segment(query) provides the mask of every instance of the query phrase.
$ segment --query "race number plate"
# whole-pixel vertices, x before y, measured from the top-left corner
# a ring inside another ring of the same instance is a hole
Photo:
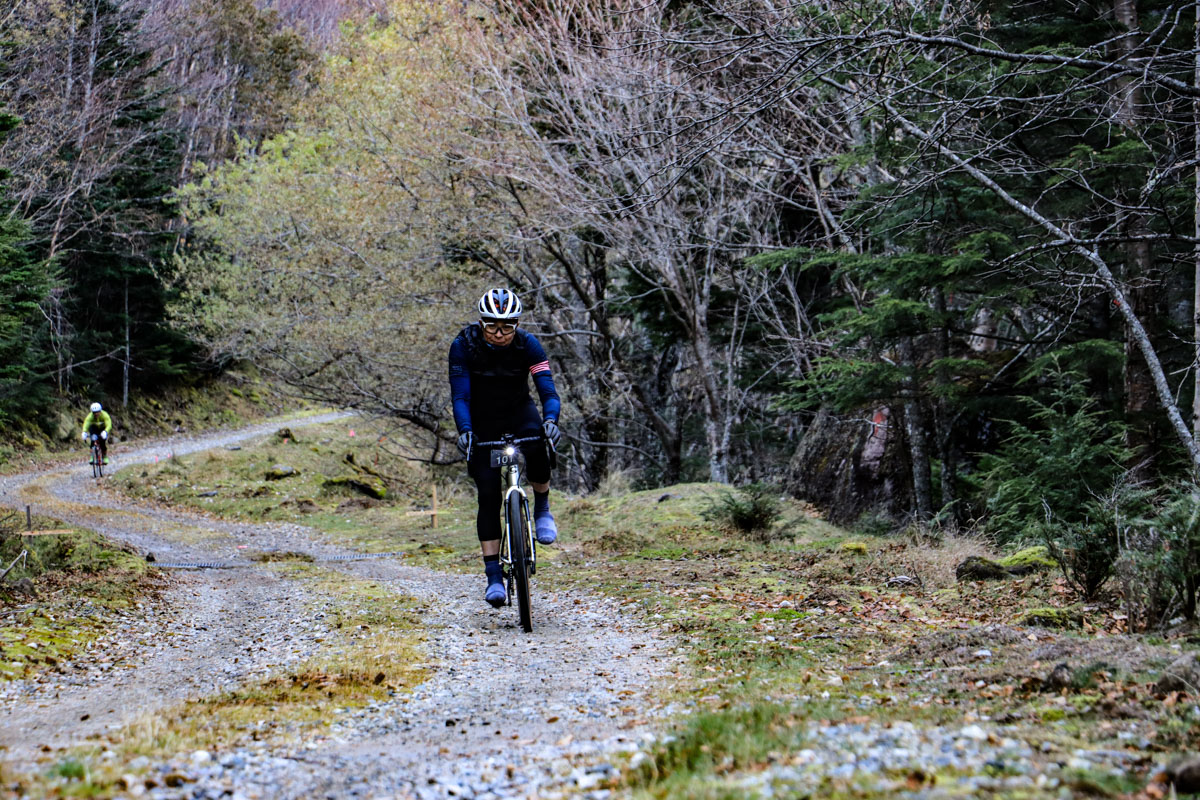
[[[520,450],[515,450],[511,455],[504,449],[492,449],[490,452],[490,466],[494,468],[518,464],[520,454]]]

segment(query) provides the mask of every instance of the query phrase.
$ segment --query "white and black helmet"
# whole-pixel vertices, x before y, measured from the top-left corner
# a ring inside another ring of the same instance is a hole
[[[97,413],[101,411],[103,406],[98,402],[93,402],[90,407],[90,411],[93,413]]]
[[[521,316],[522,308],[520,300],[513,292],[503,288],[489,289],[479,300],[478,309],[481,318],[485,320],[508,320],[515,321]]]

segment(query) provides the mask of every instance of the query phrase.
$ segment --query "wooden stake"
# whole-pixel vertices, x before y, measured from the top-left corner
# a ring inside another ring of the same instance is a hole
[[[423,516],[428,515],[431,519],[431,527],[437,529],[438,506],[436,485],[432,485],[432,498],[431,509],[427,511],[423,510],[406,512],[405,516]]]
[[[31,509],[29,505],[26,506],[27,526],[27,530],[32,530]]]

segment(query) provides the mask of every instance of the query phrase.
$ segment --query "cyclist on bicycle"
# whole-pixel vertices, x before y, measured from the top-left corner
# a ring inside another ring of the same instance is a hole
[[[107,444],[109,435],[112,429],[112,420],[109,414],[105,412],[99,402],[93,402],[90,407],[90,412],[86,417],[83,423],[82,437],[85,442],[90,442],[93,435],[100,436],[98,441],[101,452],[102,462],[106,466],[109,462],[107,455]]]
[[[501,493],[499,468],[491,468],[487,449],[473,447],[476,442],[497,440],[506,433],[518,438],[543,435],[554,446],[560,439],[558,423],[560,404],[544,348],[533,335],[517,328],[523,306],[515,294],[506,289],[494,288],[486,292],[478,302],[479,321],[462,328],[449,350],[449,375],[459,450],[467,458],[468,473],[476,482],[478,494],[477,530],[487,578],[486,601],[498,608],[508,600],[499,562]],[[550,459],[542,441],[520,445],[526,461],[526,472],[534,491],[534,517],[537,541],[544,545],[556,542],[557,528],[549,507]],[[527,385],[531,375],[541,401],[543,412],[540,416]]]

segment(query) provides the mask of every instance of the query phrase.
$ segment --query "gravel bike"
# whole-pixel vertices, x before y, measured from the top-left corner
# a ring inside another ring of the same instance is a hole
[[[505,433],[499,441],[478,442],[474,446],[490,448],[489,463],[491,468],[501,468],[501,486],[504,493],[502,508],[503,513],[500,544],[500,559],[510,606],[515,591],[521,628],[526,632],[532,632],[532,608],[529,579],[536,571],[536,541],[527,495],[521,484],[523,469],[523,456],[520,448],[521,444],[545,441],[543,436],[517,438]]]
[[[98,434],[89,434],[90,450],[90,455],[89,462],[93,469],[93,477],[98,478],[103,477],[103,461],[102,452],[99,443],[100,438]]]

